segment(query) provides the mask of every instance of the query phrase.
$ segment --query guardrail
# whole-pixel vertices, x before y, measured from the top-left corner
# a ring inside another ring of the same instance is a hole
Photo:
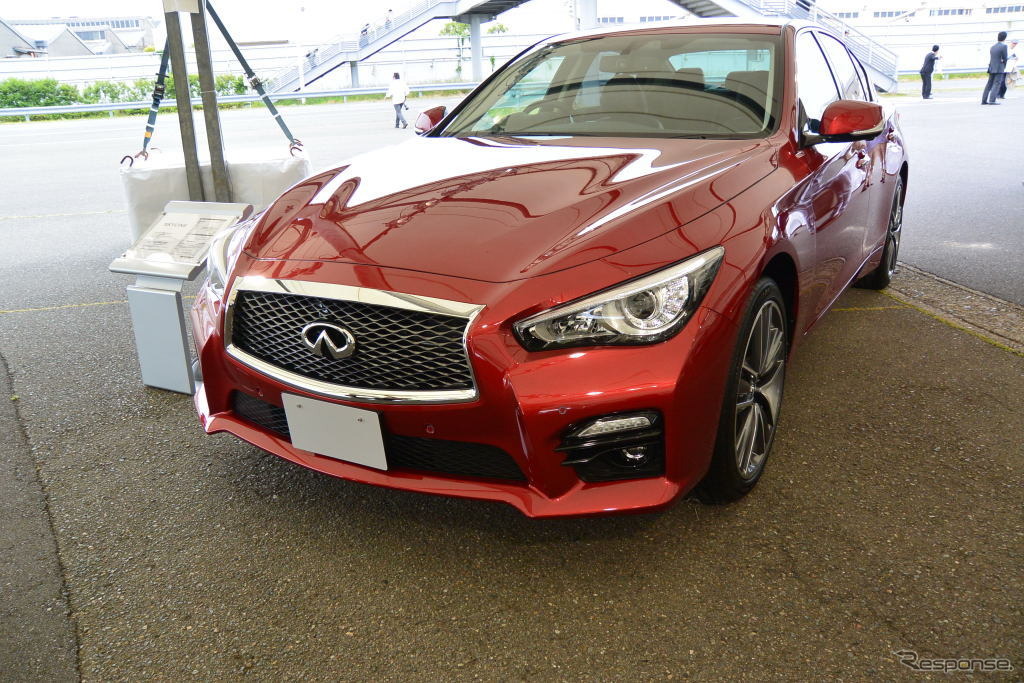
[[[0,109],[0,117],[23,117],[28,122],[32,116],[51,114],[108,111],[113,115],[114,111],[137,109],[149,110],[152,104],[151,100],[138,102],[82,104],[51,106],[7,108]],[[383,94],[387,93],[387,86],[352,88],[339,90],[269,93],[271,100],[290,100],[323,97],[343,97],[362,95]],[[479,84],[471,82],[418,85],[411,87],[410,91],[416,93],[426,93],[452,90],[467,91],[474,88]],[[257,95],[217,96],[218,103],[244,102],[258,102],[262,99]],[[175,101],[172,97],[162,101],[161,106],[174,106]],[[194,106],[202,104],[201,98],[192,98],[190,103]]]
[[[978,78],[987,78],[987,74],[984,66],[980,67],[950,67],[942,66],[941,71],[933,72],[933,78],[941,78],[942,75],[949,74],[956,74],[971,73],[978,74]],[[908,69],[904,70],[900,69],[898,75],[912,75],[919,74],[919,69]]]

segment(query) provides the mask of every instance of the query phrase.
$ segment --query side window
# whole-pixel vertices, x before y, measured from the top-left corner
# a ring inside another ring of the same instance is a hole
[[[859,100],[863,101],[869,99],[865,94],[862,82],[859,76],[857,66],[852,60],[845,46],[830,36],[818,34],[818,39],[828,58],[831,65],[843,99]]]
[[[826,106],[839,99],[835,82],[819,46],[809,31],[798,35],[795,40],[796,81],[801,111],[806,121],[807,130],[811,133],[818,133],[821,118]]]
[[[866,96],[865,100],[873,101],[877,100],[874,94],[872,82],[868,76],[866,70],[861,62],[854,55],[854,61],[857,66],[857,70],[863,84]]]

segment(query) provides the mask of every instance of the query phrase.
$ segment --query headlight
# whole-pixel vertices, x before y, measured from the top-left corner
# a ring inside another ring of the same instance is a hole
[[[627,345],[650,344],[665,340],[679,331],[698,307],[716,274],[725,250],[720,245],[670,267],[590,296],[584,299],[549,310],[516,323],[513,328],[524,347],[532,351],[585,345]]]
[[[250,232],[257,222],[259,216],[255,216],[234,225],[218,233],[212,238],[206,261],[209,287],[219,299],[224,295],[229,274]]]

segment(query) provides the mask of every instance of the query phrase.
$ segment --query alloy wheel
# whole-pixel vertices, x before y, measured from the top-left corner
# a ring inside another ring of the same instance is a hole
[[[742,478],[749,481],[757,477],[763,466],[771,445],[780,412],[786,356],[785,328],[782,310],[775,300],[767,300],[759,309],[749,333],[742,358],[735,411],[735,453],[737,469]]]
[[[886,252],[886,268],[887,272],[890,277],[895,273],[897,262],[898,251],[900,243],[902,224],[902,184],[897,187],[897,190],[889,221],[887,238],[888,242]]]

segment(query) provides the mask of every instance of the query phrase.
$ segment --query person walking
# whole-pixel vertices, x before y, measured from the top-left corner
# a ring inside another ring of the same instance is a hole
[[[931,95],[932,87],[932,76],[935,69],[936,62],[940,58],[938,54],[940,47],[938,44],[932,46],[931,51],[926,54],[923,65],[920,70],[920,74],[922,79],[922,99],[932,99]]]
[[[1015,38],[1008,41],[1008,56],[1004,71],[1005,76],[1000,86],[999,95],[999,99],[1004,99],[1008,88],[1012,88],[1016,83],[1019,76],[1018,69],[1018,57],[1016,50],[1018,42]]]
[[[988,79],[982,97],[981,105],[998,105],[997,100],[1000,82],[1005,80],[1005,68],[1008,57],[1007,45],[1003,42],[1007,36],[1006,31],[1000,31],[997,36],[997,42],[990,47],[990,62],[988,68]]]
[[[394,72],[392,81],[389,85],[385,98],[391,100],[395,110],[395,128],[406,128],[408,124],[403,115],[403,109],[406,108],[406,102],[409,93],[409,89],[402,79],[398,72]]]

